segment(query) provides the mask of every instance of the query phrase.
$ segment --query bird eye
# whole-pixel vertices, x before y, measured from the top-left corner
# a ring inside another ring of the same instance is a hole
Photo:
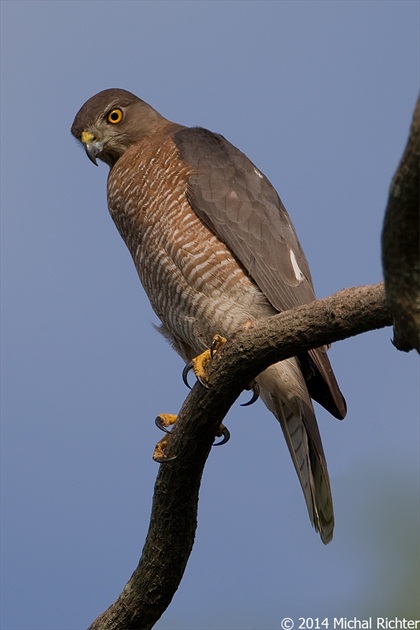
[[[119,108],[115,108],[108,113],[107,117],[107,121],[112,124],[117,124],[121,122],[123,117],[123,113],[121,109]]]

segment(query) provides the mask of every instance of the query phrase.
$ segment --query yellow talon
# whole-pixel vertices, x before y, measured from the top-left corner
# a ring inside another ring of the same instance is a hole
[[[157,462],[157,463],[161,463],[167,461],[168,461],[168,459],[165,452],[166,448],[166,445],[170,435],[166,435],[156,444],[155,449],[153,455],[153,460]]]
[[[222,335],[214,335],[212,342],[211,347],[193,359],[191,363],[184,368],[183,377],[184,381],[188,386],[187,377],[188,372],[192,365],[195,374],[200,383],[206,387],[208,380],[206,372],[206,368],[216,352],[228,341]],[[173,414],[162,414],[157,415],[155,423],[158,428],[167,433],[156,445],[153,455],[153,460],[159,463],[163,463],[174,460],[176,456],[168,458],[166,454],[166,447],[169,437],[170,432],[167,428],[176,423],[177,416]],[[223,438],[219,441],[213,445],[219,445],[224,444],[230,439],[230,434],[227,428],[222,423],[215,436]]]
[[[156,419],[155,422],[157,426],[163,430],[164,430],[164,427],[168,427],[173,425],[176,422],[177,416],[176,414],[159,414]]]
[[[213,356],[215,352],[216,352],[227,342],[226,338],[218,334],[216,334],[213,338],[211,348],[210,347],[211,356]]]
[[[206,349],[204,352],[197,356],[192,359],[192,364],[194,373],[196,377],[202,385],[206,386],[208,380],[206,372],[208,365],[211,360],[211,353],[210,349]]]
[[[192,359],[192,364],[194,372],[197,378],[202,385],[207,386],[208,379],[206,372],[208,365],[211,360],[216,352],[225,344],[227,340],[222,336],[217,334],[213,338],[212,343],[210,348],[205,350],[204,352]]]
[[[152,457],[155,462],[162,463],[172,461],[177,456],[168,458],[166,454],[166,445],[169,438],[170,432],[167,427],[171,426],[176,422],[177,416],[174,414],[160,414],[156,417],[155,422],[156,426],[167,434],[157,443]]]
[[[166,428],[176,423],[177,416],[173,414],[159,414],[155,420],[155,425],[167,434],[156,444],[152,459],[158,463],[165,463],[174,460],[177,456],[168,457],[166,454],[166,447],[171,432]],[[230,438],[230,431],[221,423],[216,433],[216,437],[221,437],[222,439],[218,442],[214,442],[213,446],[222,445],[226,443]]]

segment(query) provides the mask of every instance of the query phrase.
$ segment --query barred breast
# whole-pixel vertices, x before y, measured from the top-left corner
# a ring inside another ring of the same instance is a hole
[[[275,311],[229,250],[197,216],[189,204],[186,196],[188,180],[192,173],[191,167],[180,160],[177,149],[170,137],[153,139],[129,150],[120,158],[110,172],[108,182],[108,203],[111,216],[130,251],[141,281],[156,314],[162,322],[164,334],[168,336],[184,359],[189,359],[207,347],[216,333],[229,337],[244,321],[272,315]]]

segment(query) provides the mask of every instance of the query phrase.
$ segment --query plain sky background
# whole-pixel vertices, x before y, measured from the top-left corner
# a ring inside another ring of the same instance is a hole
[[[389,185],[405,145],[419,85],[419,3],[414,1],[365,2],[35,1],[2,1],[1,110],[2,134],[2,585],[1,630],[80,630],[115,600],[137,564],[147,530],[157,465],[150,458],[160,434],[153,422],[157,412],[177,412],[188,392],[181,380],[182,362],[151,325],[157,322],[139,282],[132,261],[106,210],[106,166],[94,167],[69,133],[73,118],[84,101],[105,87],[129,88],[172,120],[188,125],[200,125],[221,133],[245,152],[272,181],[290,213],[310,263],[318,296],[322,297],[349,286],[381,281],[380,236]],[[419,616],[419,433],[418,356],[395,351],[390,327],[335,344],[329,353],[348,405],[348,416],[342,423],[316,408],[328,462],[337,517],[334,541],[325,547],[310,526],[301,490],[278,425],[260,401],[248,409],[235,404],[225,421],[233,435],[228,445],[212,451],[203,478],[196,542],[182,584],[156,629],[278,629],[282,618],[316,617]]]

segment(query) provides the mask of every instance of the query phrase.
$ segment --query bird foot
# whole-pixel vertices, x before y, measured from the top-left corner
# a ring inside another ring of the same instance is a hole
[[[211,346],[199,355],[195,357],[184,367],[182,375],[183,376],[183,380],[186,386],[191,389],[191,387],[188,382],[188,375],[191,370],[193,370],[197,379],[203,386],[208,388],[208,379],[206,370],[215,353],[227,342],[226,338],[218,334],[216,334],[213,338]]]
[[[167,463],[176,459],[176,455],[169,458],[166,454],[166,448],[169,437],[169,435],[165,435],[156,445],[152,457],[155,462],[160,463]]]
[[[202,353],[187,363],[182,372],[183,381],[186,386],[191,389],[188,380],[188,375],[191,370],[193,370],[197,379],[203,386],[209,388],[208,379],[206,371],[209,363],[212,359],[214,355],[227,341],[222,335],[214,335],[211,347],[207,349]],[[248,406],[256,402],[259,396],[259,387],[255,380],[245,389],[253,390],[253,394],[251,398],[248,402],[241,404],[241,406]]]
[[[177,416],[173,414],[160,414],[156,417],[155,422],[156,426],[167,434],[157,443],[153,455],[153,460],[159,463],[166,463],[174,460],[178,456],[167,457],[166,452],[166,447],[171,431],[167,428],[176,422]],[[221,423],[215,437],[219,437],[223,438],[219,442],[214,442],[213,446],[217,446],[222,445],[229,441],[230,437],[230,431]]]
[[[206,371],[208,366],[214,355],[227,341],[223,336],[217,334],[213,338],[211,346],[198,356],[193,358],[192,361],[187,364],[183,372],[183,379],[185,384],[189,387],[187,375],[192,368],[197,379],[204,387],[208,387],[208,379]]]
[[[153,455],[153,460],[158,463],[162,463],[172,461],[177,457],[175,456],[168,458],[166,454],[166,446],[169,438],[170,432],[168,427],[172,425],[176,422],[177,416],[174,414],[160,414],[156,417],[155,422],[156,426],[167,434],[157,443]]]

